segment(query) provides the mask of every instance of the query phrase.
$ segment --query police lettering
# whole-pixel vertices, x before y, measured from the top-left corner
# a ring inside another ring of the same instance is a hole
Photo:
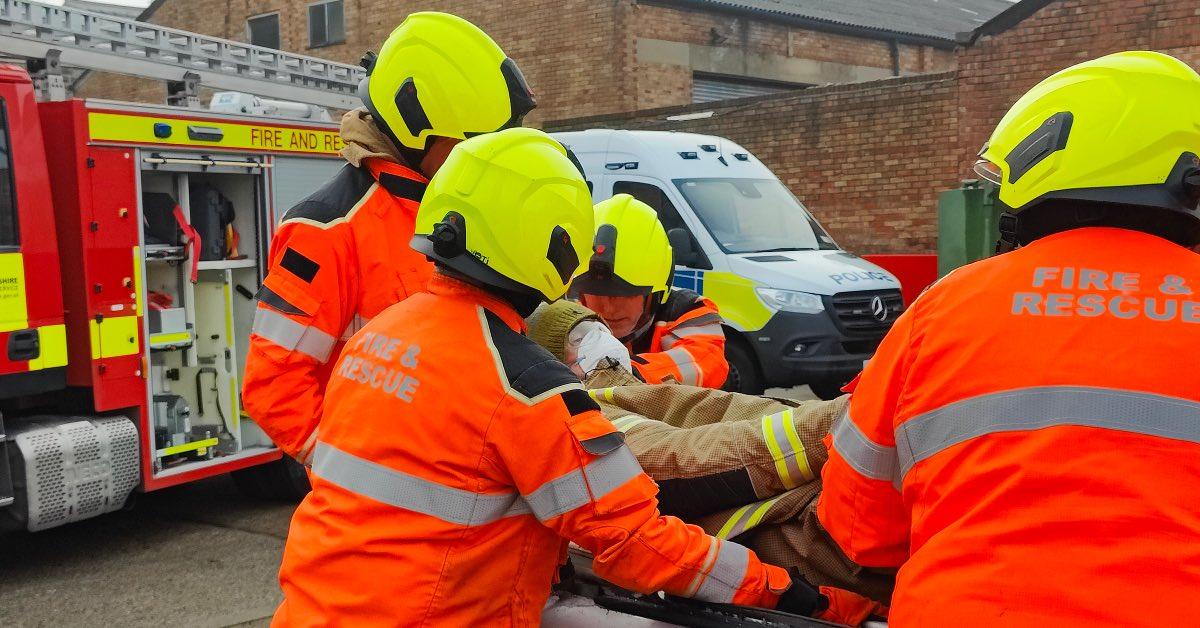
[[[828,275],[831,279],[840,286],[845,282],[850,283],[874,280],[895,283],[895,279],[886,273],[877,271],[856,271]]]

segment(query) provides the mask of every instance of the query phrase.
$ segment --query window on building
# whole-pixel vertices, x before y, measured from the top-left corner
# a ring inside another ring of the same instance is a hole
[[[247,33],[249,44],[276,49],[281,49],[279,14],[273,13],[247,18]]]
[[[319,47],[345,42],[344,4],[342,0],[323,0],[309,4],[308,9],[309,47]]]
[[[693,86],[692,103],[702,103],[728,99],[771,94],[810,87],[810,84],[794,83],[771,81],[742,77],[693,73]]]

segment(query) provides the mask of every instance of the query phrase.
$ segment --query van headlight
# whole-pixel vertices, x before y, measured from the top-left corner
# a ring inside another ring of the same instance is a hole
[[[825,308],[821,296],[804,292],[758,287],[755,291],[767,306],[773,309],[791,312],[813,314],[823,312]]]

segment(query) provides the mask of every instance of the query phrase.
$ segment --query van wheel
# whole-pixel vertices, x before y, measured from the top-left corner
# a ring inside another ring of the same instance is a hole
[[[304,466],[288,456],[284,456],[282,459],[269,463],[232,472],[233,481],[241,493],[253,499],[272,501],[299,502],[311,489],[307,471]]]
[[[846,382],[839,380],[822,380],[811,382],[808,384],[813,393],[822,400],[832,400],[844,394],[840,389]]]
[[[729,373],[722,389],[728,391],[754,395],[762,394],[765,389],[753,358],[750,352],[741,342],[730,339],[726,344],[725,353],[729,367]]]

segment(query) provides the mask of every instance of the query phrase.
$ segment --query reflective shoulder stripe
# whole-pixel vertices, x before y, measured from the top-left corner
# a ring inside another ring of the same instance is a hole
[[[483,525],[506,517],[530,513],[517,493],[485,494],[449,487],[387,467],[342,451],[331,445],[318,441],[315,448],[312,471],[315,476],[354,493],[391,506],[428,515],[453,524],[471,526]]]
[[[1046,386],[1020,389],[983,395],[959,401],[910,419],[896,428],[901,479],[917,463],[959,443],[988,434],[1041,429],[1058,426],[1080,426],[1117,430],[1196,443],[1200,443],[1200,402],[1144,392],[1073,386]]]
[[[682,348],[667,349],[664,353],[670,357],[680,372],[681,378],[680,383],[689,385],[698,386],[701,380],[701,375],[700,370],[693,357],[689,352]]]
[[[613,451],[593,461],[581,469],[577,469],[547,482],[525,497],[530,509],[537,518],[544,522],[600,499],[644,472],[630,449],[623,445]]]
[[[719,325],[706,325],[704,326],[688,327],[676,328],[663,335],[661,342],[664,349],[669,349],[680,339],[687,337],[698,336],[702,335],[707,336],[724,337],[723,331]]]
[[[297,351],[313,358],[323,364],[328,360],[337,339],[312,325],[306,326],[270,308],[261,306],[256,309],[252,332],[290,351]]]
[[[872,441],[863,434],[851,418],[848,407],[837,420],[832,431],[834,449],[854,470],[867,478],[891,482],[899,487],[899,465],[896,448],[878,444]]]
[[[698,316],[677,322],[675,325],[675,330],[690,327],[714,325],[719,326],[723,321],[722,317],[718,314],[714,313],[709,313]]]
[[[721,544],[711,571],[700,585],[693,598],[702,601],[731,604],[735,594],[745,578],[749,560],[749,550],[743,546],[733,542],[713,538],[711,542]]]

